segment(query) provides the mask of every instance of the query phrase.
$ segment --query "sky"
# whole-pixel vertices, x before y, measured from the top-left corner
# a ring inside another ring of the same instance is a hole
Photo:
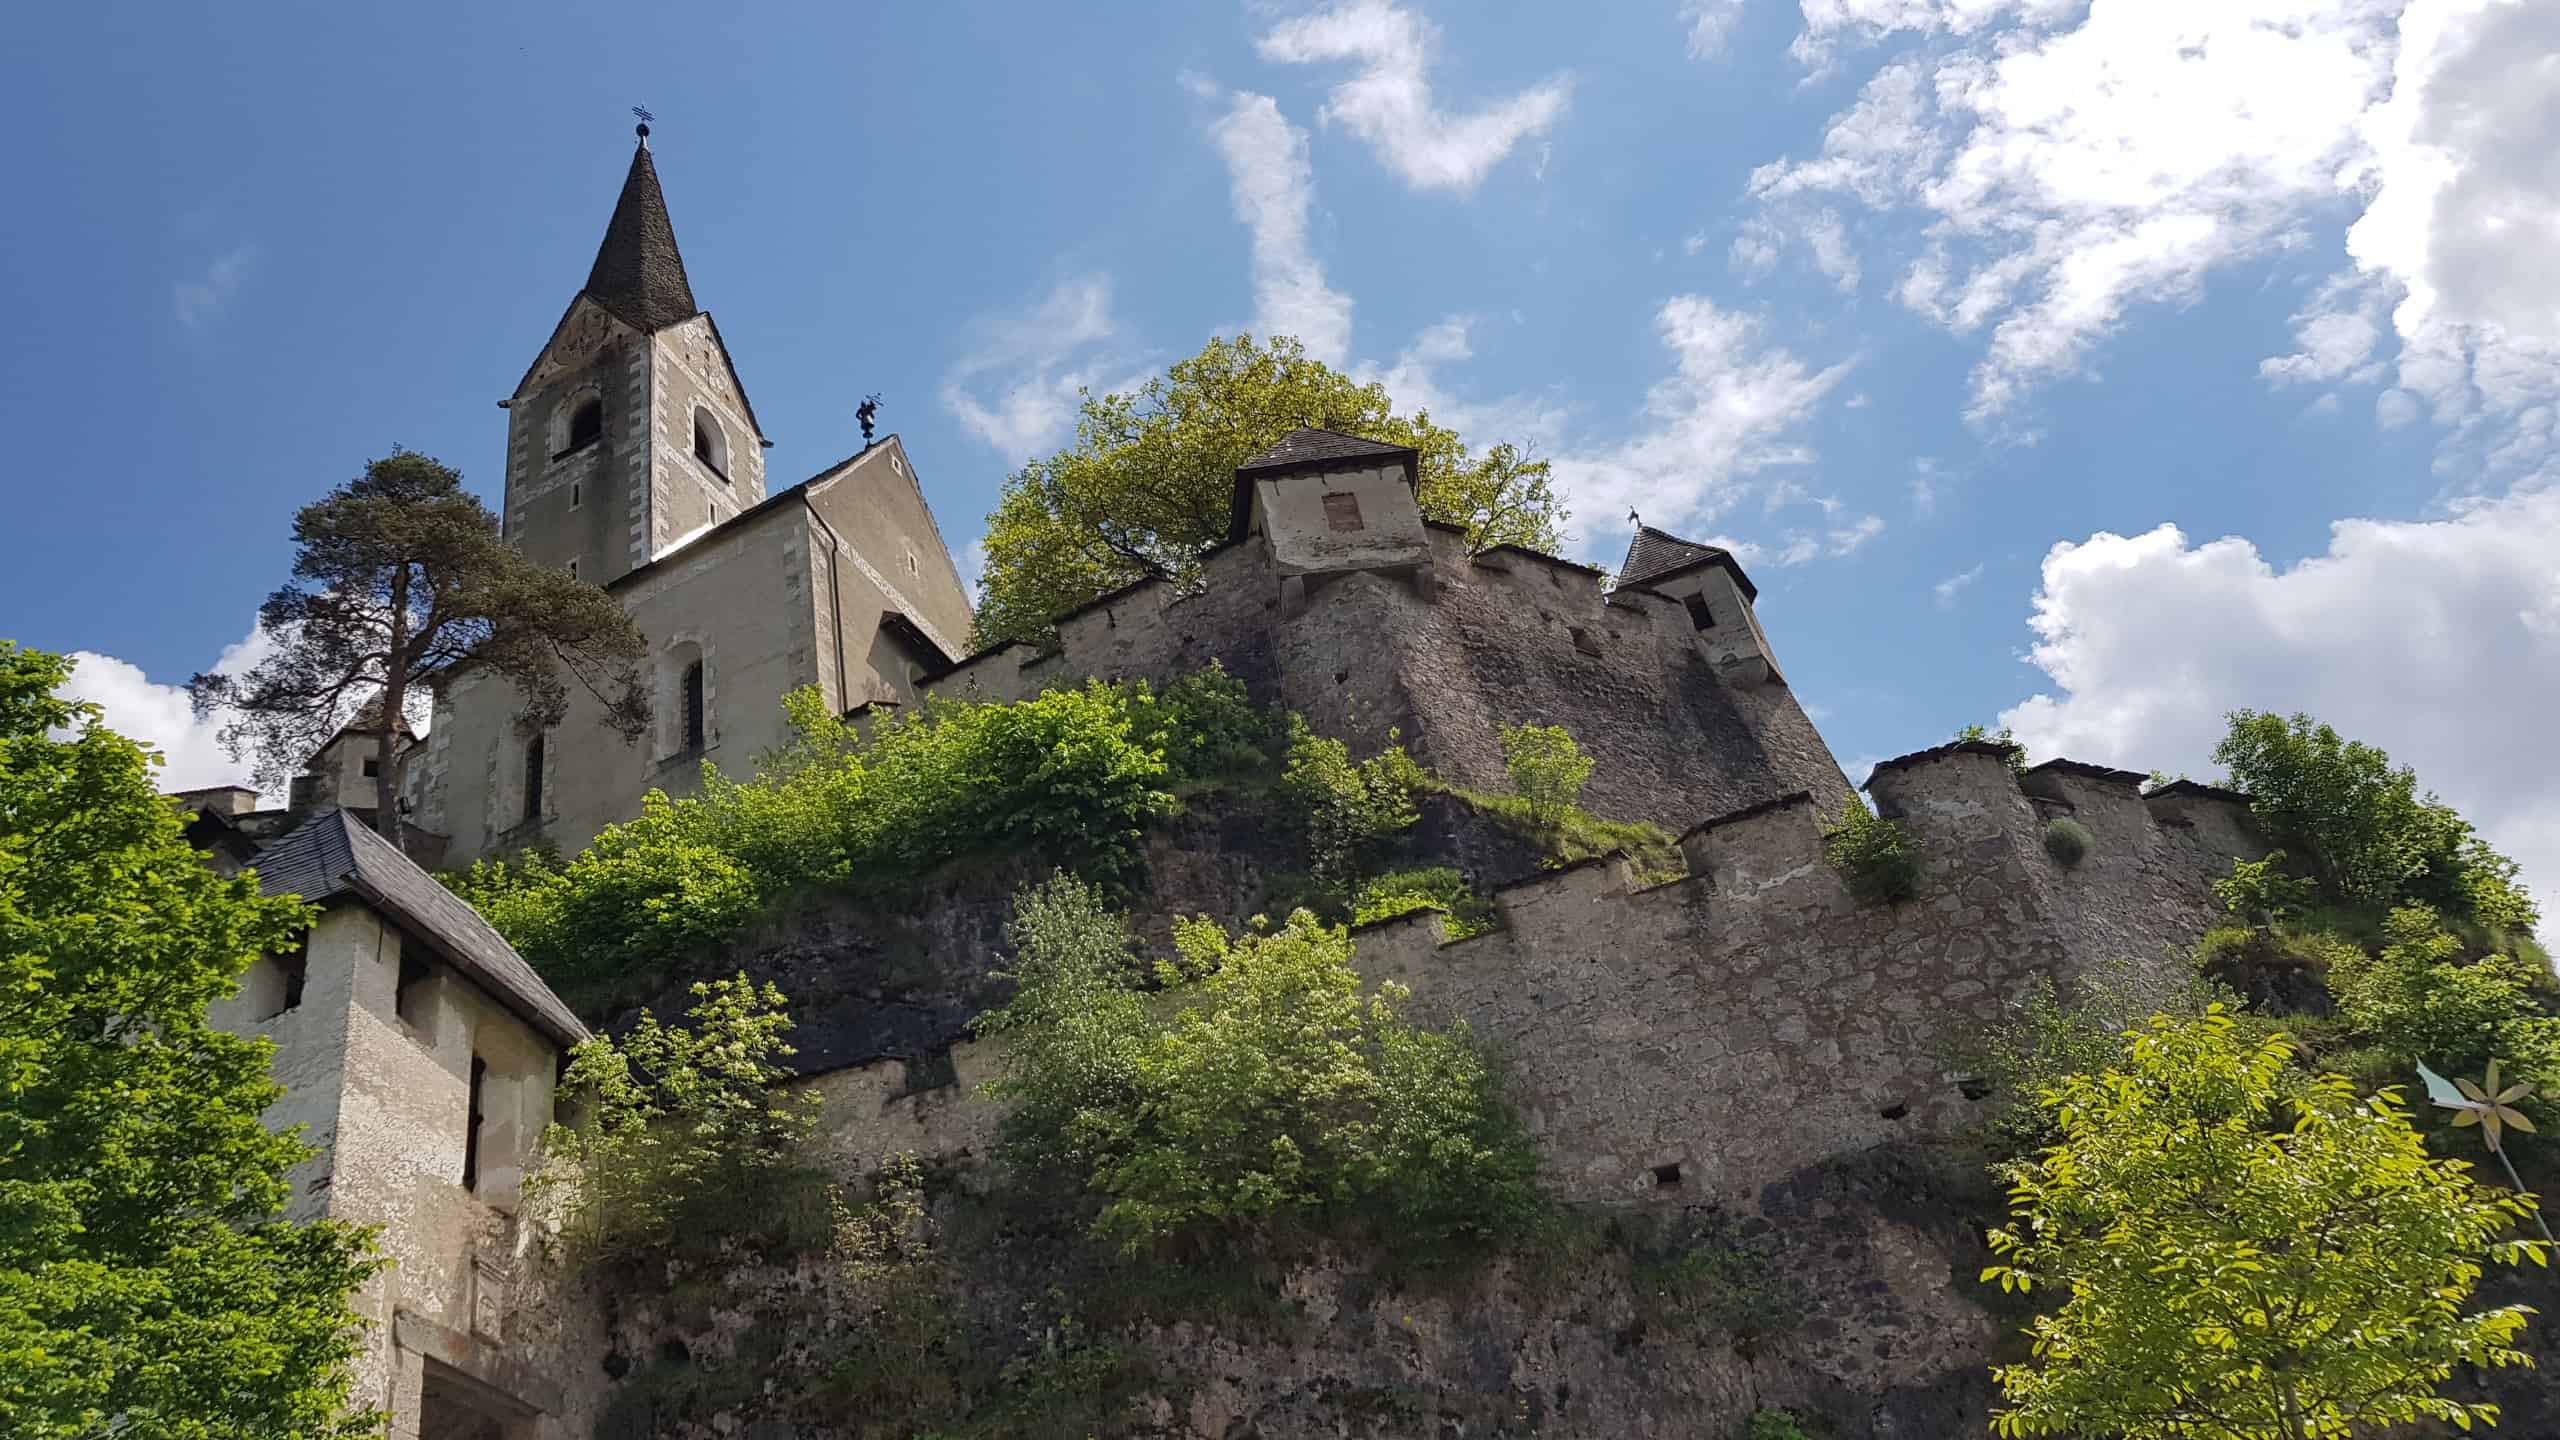
[[[254,607],[288,572],[290,513],[398,444],[441,456],[495,501],[508,392],[583,279],[628,160],[632,104],[657,115],[652,144],[696,295],[717,317],[788,485],[859,447],[853,405],[878,391],[955,546],[973,542],[1006,474],[1070,434],[1078,389],[1124,388],[1224,332],[1285,333],[1481,444],[1526,443],[1555,464],[1573,555],[1614,565],[1629,517],[1738,550],[1781,665],[1852,775],[1977,722],[2011,725],[2034,754],[2206,777],[2229,708],[2305,710],[2389,751],[2484,828],[2560,912],[2560,118],[2560,6],[2528,0],[1625,0],[1576,6],[1431,3],[712,7],[627,4],[37,8],[0,58],[1,290],[15,333],[0,362],[13,531],[0,558],[0,636],[82,656],[72,687],[167,752],[173,789],[240,773],[173,686],[254,656]]]

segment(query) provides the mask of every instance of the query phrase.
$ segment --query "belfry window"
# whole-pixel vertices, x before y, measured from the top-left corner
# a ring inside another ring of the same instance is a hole
[[[705,408],[696,407],[693,418],[694,431],[693,442],[695,458],[724,480],[729,477],[728,443],[725,433],[717,421]]]
[[[1702,596],[1693,594],[1682,597],[1682,601],[1696,630],[1703,631],[1714,627],[1716,623],[1712,612]]]
[[[571,414],[564,454],[578,451],[601,439],[603,431],[603,408],[600,396],[590,394],[578,398]]]
[[[694,660],[684,671],[681,687],[682,747],[687,752],[700,750],[705,744],[705,708],[704,671],[702,661]]]

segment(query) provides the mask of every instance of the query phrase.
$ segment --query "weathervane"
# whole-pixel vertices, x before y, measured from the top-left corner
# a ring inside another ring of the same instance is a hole
[[[2421,1063],[2417,1066],[2433,1105],[2455,1111],[2452,1123],[2457,1127],[2480,1126],[2489,1151],[2499,1159],[2517,1193],[2526,1193],[2503,1143],[2503,1131],[2510,1128],[2530,1134],[2536,1132],[2532,1122],[2513,1104],[2533,1097],[2535,1086],[2525,1082],[2499,1089],[2499,1062],[2493,1058],[2487,1066],[2483,1084],[2476,1085],[2466,1078],[2449,1082]],[[2552,1231],[2537,1209],[2535,1219],[2547,1243],[2553,1239]]]
[[[867,448],[873,441],[876,417],[881,397],[878,392],[874,392],[865,398],[855,412]]]
[[[653,114],[642,106],[633,106],[629,108],[639,122],[635,128],[636,133],[644,144],[650,133],[650,124],[654,119]]]

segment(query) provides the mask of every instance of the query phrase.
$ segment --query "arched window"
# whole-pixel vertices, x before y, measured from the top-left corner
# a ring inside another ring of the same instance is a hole
[[[697,407],[693,416],[693,445],[696,458],[724,480],[728,479],[729,467],[728,443],[724,430],[706,408]]]
[[[598,441],[603,434],[603,408],[600,396],[590,393],[578,397],[573,403],[566,441],[562,454],[574,452]]]

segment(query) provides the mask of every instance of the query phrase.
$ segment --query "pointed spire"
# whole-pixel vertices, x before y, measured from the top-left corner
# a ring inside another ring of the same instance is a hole
[[[586,283],[585,292],[617,316],[650,334],[693,316],[699,309],[691,292],[647,141],[647,128],[644,123],[622,191]]]

